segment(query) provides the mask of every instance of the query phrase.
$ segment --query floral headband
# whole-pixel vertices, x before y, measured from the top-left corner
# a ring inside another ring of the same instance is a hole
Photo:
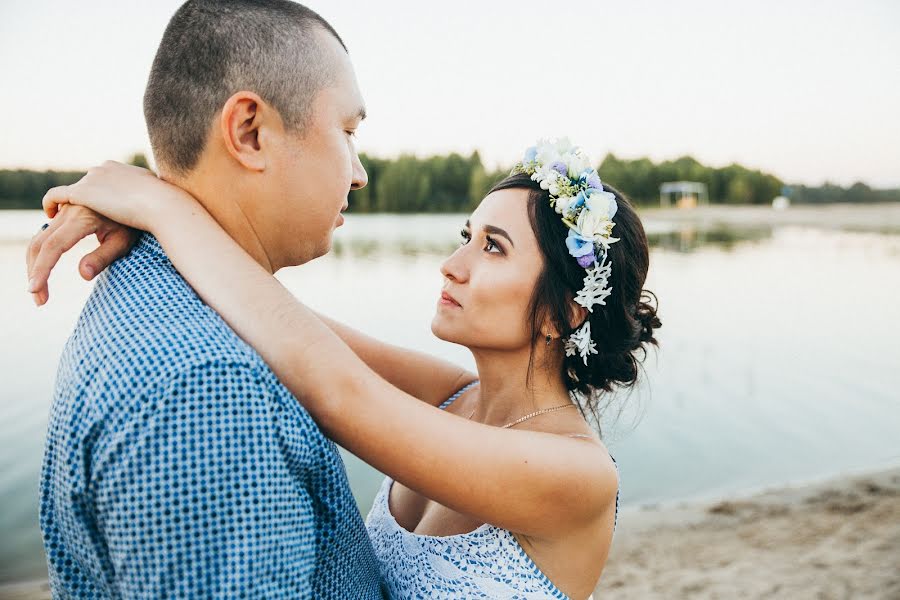
[[[550,194],[550,202],[569,229],[565,242],[570,254],[586,272],[582,288],[575,297],[575,302],[591,312],[594,305],[605,305],[605,299],[612,293],[608,281],[611,274],[611,263],[608,259],[609,245],[619,240],[611,236],[614,225],[612,218],[618,209],[615,195],[604,190],[598,174],[581,148],[573,146],[566,137],[556,141],[542,140],[526,150],[523,160],[513,168],[512,174],[527,174]],[[565,340],[566,356],[580,355],[586,366],[589,355],[598,353],[594,342],[591,338],[590,321],[585,319],[585,323]]]

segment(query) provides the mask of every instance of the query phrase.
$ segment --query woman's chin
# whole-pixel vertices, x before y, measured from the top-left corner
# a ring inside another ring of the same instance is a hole
[[[448,329],[442,319],[440,313],[437,313],[433,319],[431,325],[431,330],[434,336],[441,340],[451,342],[455,341],[448,335]]]

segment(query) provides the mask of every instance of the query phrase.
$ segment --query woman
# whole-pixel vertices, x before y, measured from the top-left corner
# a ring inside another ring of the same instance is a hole
[[[385,581],[394,598],[590,598],[609,552],[617,515],[618,479],[615,463],[589,424],[601,395],[636,382],[639,364],[637,352],[657,343],[652,332],[661,325],[642,287],[648,270],[648,247],[643,227],[628,200],[601,181],[581,151],[564,141],[531,147],[511,175],[493,187],[463,227],[461,246],[443,263],[444,287],[431,328],[438,338],[469,347],[476,361],[477,375],[441,361],[382,343],[311,312],[238,246],[187,193],[161,181],[116,168],[91,172],[90,196],[49,194],[44,205],[52,217],[58,203],[78,203],[124,225],[153,233],[183,277],[262,357],[331,438],[387,475],[366,521]],[[448,399],[433,393],[440,389],[459,389]],[[134,202],[117,200],[124,184]]]

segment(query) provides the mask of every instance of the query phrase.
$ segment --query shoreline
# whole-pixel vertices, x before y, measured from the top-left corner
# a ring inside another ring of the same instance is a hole
[[[749,495],[738,495],[711,501],[681,503],[656,507],[629,507],[621,511],[611,553],[595,595],[598,599],[637,598],[645,599],[682,598],[837,598],[867,599],[900,598],[900,571],[897,567],[900,550],[900,465],[870,471],[849,473],[816,482],[779,487]]]
[[[826,479],[703,501],[686,501],[621,508],[611,553],[594,598],[600,599],[745,598],[830,598],[875,599],[900,598],[900,570],[896,569],[900,551],[900,465],[842,474]],[[51,597],[46,579],[0,585],[0,600],[46,600]]]
[[[874,204],[837,203],[820,205],[796,204],[784,210],[775,210],[769,205],[732,205],[714,204],[693,209],[680,209],[668,207],[638,207],[640,219],[668,225],[667,230],[675,230],[680,226],[691,226],[709,229],[717,226],[770,227],[797,226],[829,230],[891,234],[900,233],[900,201]]]

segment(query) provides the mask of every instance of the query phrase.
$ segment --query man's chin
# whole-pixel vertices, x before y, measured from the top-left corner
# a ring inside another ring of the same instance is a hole
[[[293,259],[290,265],[284,265],[287,266],[299,266],[313,261],[324,256],[330,252],[332,248],[332,242],[329,235],[329,238],[322,244],[314,248],[304,248],[301,254],[296,255]]]

